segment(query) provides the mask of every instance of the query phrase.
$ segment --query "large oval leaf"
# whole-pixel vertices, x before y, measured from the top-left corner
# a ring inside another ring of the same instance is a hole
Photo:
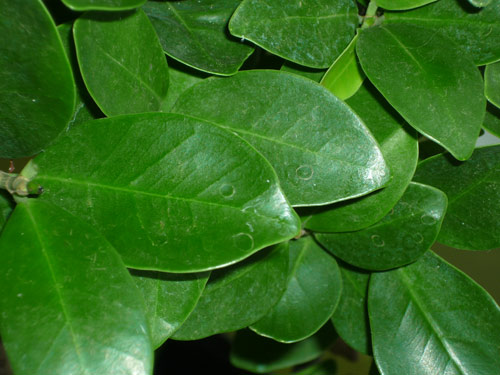
[[[49,374],[53,375],[82,374],[126,374],[148,375],[152,370],[152,351],[142,298],[116,251],[109,244],[94,228],[63,210],[45,202],[31,199],[18,204],[0,238],[0,308],[2,312],[0,323],[0,332],[13,369],[16,374]]]
[[[316,231],[325,232],[339,232],[360,230],[380,221],[394,206],[403,194],[411,180],[417,164],[418,156],[418,146],[416,132],[408,126],[398,114],[384,99],[367,80],[354,96],[346,102],[363,120],[378,142],[385,160],[391,171],[392,179],[388,186],[361,198],[338,203],[331,206],[319,208],[305,223],[306,228]]]
[[[36,154],[50,143],[67,125],[73,112],[75,96],[75,89],[70,67],[54,23],[42,1],[35,0],[27,2],[20,1],[10,2],[2,2],[2,11],[0,15],[0,32],[2,39],[0,46],[0,158],[14,158]]]
[[[228,35],[227,26],[229,19],[241,0],[211,0],[202,2],[195,0],[182,0],[184,1],[149,2],[144,5],[143,9],[149,17],[158,34],[164,51],[173,58],[183,63],[206,72],[223,75],[235,74],[254,49],[250,46],[241,42],[237,39]]]
[[[485,94],[489,101],[497,107],[500,108],[500,62],[496,62],[498,63],[491,64],[487,66],[484,73],[485,85]]]
[[[377,0],[377,5],[387,10],[404,10],[416,8],[436,1],[438,0]]]
[[[319,233],[315,235],[319,242],[331,252],[348,263],[361,268],[372,270],[384,270],[404,265],[414,261],[430,248],[438,235],[448,202],[444,193],[432,187],[411,182],[403,196],[390,212],[379,222],[365,229],[355,232],[333,233]]]
[[[500,373],[500,310],[492,298],[478,285],[464,274],[430,252],[413,264],[388,272],[372,274],[369,287],[369,298],[368,303],[373,345],[374,356],[381,373],[385,375],[415,374],[484,375]]]
[[[276,304],[286,288],[286,278],[288,266],[288,243],[284,243],[263,251],[244,261],[233,266],[212,272],[204,291],[194,310],[178,331],[174,333],[173,338],[180,340],[195,340],[219,333],[237,330],[248,326],[263,317],[272,306]]]
[[[357,8],[354,2],[349,0],[338,0],[333,2],[308,0],[275,0],[271,2],[259,0],[243,0],[230,20],[229,27],[231,34],[246,39],[271,52],[295,63],[315,68],[328,68],[345,48],[354,36],[356,27],[358,23]]]
[[[174,272],[194,272],[222,266],[242,259],[262,248],[295,236],[299,229],[298,219],[280,191],[276,175],[265,159],[239,137],[199,120],[172,114],[150,114],[124,116],[94,121],[75,128],[56,144],[31,162],[23,173],[43,186],[45,191],[40,198],[60,206],[91,223],[106,236],[119,252],[128,266]]]
[[[381,27],[372,27],[361,31],[357,44],[357,53],[364,71],[370,80],[391,104],[413,127],[451,152],[454,157],[460,160],[465,160],[471,155],[483,121],[486,103],[483,93],[483,81],[480,73],[471,60],[448,39],[432,30],[404,24],[391,24]]]
[[[260,320],[250,326],[252,330],[263,336],[270,337],[277,341],[287,343],[299,341],[310,336],[320,329],[331,316],[336,307],[340,297],[342,288],[342,281],[339,269],[335,259],[318,246],[310,236],[290,242],[290,254],[287,287],[279,302]]]
[[[169,79],[167,62],[154,29],[149,20],[142,10],[130,12],[119,12],[87,13],[76,21],[74,25],[74,35],[77,55],[82,75],[89,92],[104,114],[111,116],[122,114],[158,111],[162,102],[166,97]]]
[[[276,370],[282,369],[313,360],[321,355],[328,346],[332,344],[337,337],[332,325],[327,322],[322,329],[312,336],[300,342],[289,344],[284,344],[258,335],[249,330],[238,331],[234,340],[231,350],[230,359],[232,364],[237,367],[257,373],[269,373]]]
[[[476,149],[471,159],[462,163],[456,163],[445,154],[432,157],[419,164],[415,176],[415,180],[437,187],[447,194],[449,203],[447,212],[437,241],[455,248],[473,250],[485,250],[500,247],[500,145]]]
[[[203,291],[210,273],[186,274],[176,274],[153,271],[146,271],[132,270],[132,275],[134,280],[144,296],[146,303],[146,314],[151,328],[152,344],[155,349],[161,346],[182,324],[187,318],[194,308]]]
[[[62,0],[63,3],[71,9],[77,11],[97,10],[110,11],[128,10],[136,8],[143,4],[148,0]]]
[[[498,21],[500,17],[500,2],[496,1],[479,11],[473,7],[467,6],[463,0],[440,0],[424,7],[405,12],[384,12],[384,23],[402,23],[423,26],[448,37],[456,43],[456,47],[466,52],[478,66],[500,60],[500,25]]]
[[[234,131],[254,146],[270,161],[277,173],[282,187],[291,204],[297,206],[325,204],[362,195],[379,188],[389,180],[389,174],[381,153],[373,137],[352,110],[327,90],[311,80],[284,72],[268,71],[251,71],[239,73],[229,79],[210,78],[194,86],[181,95],[172,111],[193,115],[210,121],[214,124]]]

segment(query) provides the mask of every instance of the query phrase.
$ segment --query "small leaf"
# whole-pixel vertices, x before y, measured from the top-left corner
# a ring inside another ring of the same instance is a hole
[[[500,310],[492,298],[483,289],[467,276],[429,251],[416,262],[406,267],[386,272],[372,274],[369,289],[369,299],[368,304],[373,343],[374,356],[381,373],[385,375],[416,374],[448,374],[452,375],[473,374],[500,374]]]
[[[302,371],[295,373],[298,375],[327,375],[338,374],[336,362],[332,359],[321,360],[319,363],[313,363]]]
[[[331,345],[336,338],[336,334],[331,324],[327,322],[316,334],[300,342],[289,344],[284,344],[258,335],[249,330],[238,331],[232,345],[230,357],[231,362],[234,366],[257,373],[267,373],[277,370],[286,368],[313,360],[321,355],[326,348]]]
[[[134,280],[144,296],[146,303],[146,314],[151,328],[152,344],[155,349],[161,346],[182,324],[187,318],[194,308],[204,289],[210,273],[188,274],[177,274],[165,273],[154,271],[147,271],[131,270]]]
[[[210,73],[224,75],[231,75],[236,73],[243,63],[253,52],[254,48],[241,42],[237,39],[228,35],[227,26],[229,19],[241,0],[206,0],[201,2],[196,0],[182,0],[184,1],[148,2],[142,7],[150,19],[157,32],[164,50],[169,56],[191,67]]]
[[[196,340],[216,334],[240,329],[248,326],[263,317],[271,307],[277,303],[286,288],[286,277],[288,266],[288,243],[283,243],[272,248],[265,250],[246,260],[224,269],[213,271],[203,293],[194,310],[178,331],[174,333],[173,338],[179,340]]]
[[[384,24],[401,23],[425,27],[449,38],[456,44],[457,49],[463,50],[466,54],[472,58],[476,65],[483,65],[494,62],[500,59],[500,25],[498,21],[500,17],[500,2],[496,1],[479,11],[460,0],[439,0],[429,5],[405,12],[384,12]]]
[[[485,84],[485,94],[488,100],[497,107],[500,108],[500,61],[486,66],[484,74]]]
[[[450,159],[448,155],[444,154],[429,158],[418,165],[414,180],[440,188],[448,197],[448,209],[437,241],[455,248],[471,250],[485,250],[500,247],[500,145],[477,148],[471,158],[466,162],[458,163]]]
[[[272,338],[277,341],[285,343],[300,341],[312,335],[321,328],[331,316],[336,307],[340,297],[342,288],[342,281],[339,268],[335,259],[318,246],[311,237],[304,237],[298,240],[290,242],[290,254],[287,287],[279,302],[261,319],[249,327],[260,335]]]
[[[0,308],[2,315],[0,322],[0,331],[12,368],[16,374],[49,374],[53,375],[82,374],[130,374],[147,375],[151,373],[153,356],[142,298],[117,253],[106,240],[89,225],[57,207],[37,199],[29,199],[17,205],[0,238]]]
[[[418,146],[416,132],[408,126],[399,115],[385,100],[367,80],[354,96],[347,100],[347,104],[360,116],[379,144],[384,158],[392,174],[392,179],[388,186],[361,198],[338,203],[330,206],[318,208],[305,223],[305,227],[312,230],[322,232],[340,232],[360,230],[374,224],[382,219],[394,206],[403,194],[411,180],[418,160]]]
[[[192,115],[237,133],[251,144],[267,158],[276,171],[286,196],[294,206],[319,205],[347,199],[365,194],[382,186],[389,180],[389,173],[377,144],[361,121],[350,108],[324,88],[308,79],[284,72],[268,71],[247,71],[228,78],[209,78],[187,90],[178,100],[172,111]]]
[[[338,233],[319,233],[315,235],[319,242],[329,251],[351,265],[370,270],[384,270],[404,265],[414,261],[427,251],[434,242],[439,232],[446,209],[447,201],[444,193],[432,187],[411,182],[405,193],[392,211],[379,222],[361,231]]]
[[[73,129],[54,146],[29,163],[23,173],[45,188],[40,198],[52,202],[91,223],[115,246],[127,265],[133,268],[151,269],[169,272],[198,272],[233,263],[246,257],[265,247],[295,237],[299,229],[298,219],[280,190],[276,175],[265,159],[239,137],[202,121],[175,114],[150,113],[122,116],[88,122]]]
[[[340,99],[345,100],[355,94],[362,84],[365,76],[357,60],[355,52],[355,47],[358,36],[357,34],[347,47],[328,70],[323,77],[320,83]]]
[[[483,127],[491,133],[498,137],[500,137],[500,108],[499,108],[492,106],[494,105],[488,104],[486,113],[485,118],[483,122]]]
[[[371,339],[368,314],[367,306],[368,288],[370,273],[362,270],[356,269],[342,262],[339,262],[340,269],[342,277],[342,284],[343,288],[339,303],[332,317],[332,321],[336,331],[343,340],[351,347],[360,352],[367,354],[371,354]]]
[[[167,93],[169,77],[167,63],[157,36],[153,27],[142,10],[128,12],[95,12],[87,13],[75,21],[73,30],[78,60],[83,78],[89,92],[104,114],[111,116],[123,114],[158,111]]]
[[[483,82],[480,72],[463,52],[455,47],[450,40],[431,30],[415,26],[402,24],[391,24],[381,27],[373,27],[362,30],[357,43],[357,53],[364,71],[370,80],[391,104],[405,119],[414,128],[451,152],[454,157],[460,160],[465,160],[471,155],[483,121],[486,103],[483,93]]]
[[[356,27],[358,23],[357,10],[354,1],[346,0],[338,0],[334,2],[305,0],[275,0],[271,2],[260,0],[243,0],[231,18],[229,28],[231,34],[250,41],[274,54],[296,63],[314,68],[328,68],[346,47],[354,36]]]
[[[65,5],[71,9],[77,11],[97,10],[106,11],[113,11],[128,10],[136,8],[143,4],[148,0],[61,0]]]
[[[387,10],[406,10],[420,7],[427,4],[437,1],[438,0],[376,0],[377,6],[378,6]]]
[[[0,46],[0,158],[14,158],[34,155],[50,144],[66,126],[73,112],[75,97],[75,88],[70,67],[54,22],[41,0],[3,2],[0,17],[0,32],[2,39]]]

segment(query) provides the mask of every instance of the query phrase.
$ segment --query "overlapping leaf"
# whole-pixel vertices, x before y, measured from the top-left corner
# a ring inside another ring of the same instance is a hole
[[[260,320],[249,327],[260,335],[272,338],[277,341],[287,343],[299,341],[312,335],[321,328],[330,317],[335,309],[340,298],[342,287],[342,281],[339,268],[335,259],[318,246],[311,237],[306,237],[290,242],[290,255],[287,287],[279,302]]]
[[[108,116],[123,114],[158,111],[166,96],[169,81],[168,66],[156,33],[149,20],[142,10],[128,12],[98,12],[87,13],[78,19],[74,25],[74,36],[78,60],[83,78],[90,94],[103,112]]]
[[[164,50],[171,57],[187,65],[206,72],[223,75],[230,75],[235,74],[254,49],[250,46],[233,37],[228,35],[227,26],[229,19],[241,0],[210,0],[201,2],[194,0],[182,0],[184,1],[149,2],[144,5],[143,9],[150,19],[157,32]]]
[[[281,67],[280,71],[283,71],[299,75],[310,79],[319,83],[326,71],[326,69],[321,69],[311,68],[300,65],[290,62],[285,62]]]
[[[485,94],[488,100],[497,107],[500,108],[500,62],[499,62],[486,66],[484,74],[485,84]]]
[[[362,122],[351,109],[324,88],[310,80],[284,72],[268,71],[241,72],[230,78],[210,78],[194,86],[182,94],[174,106],[173,111],[198,117],[235,132],[240,135],[257,149],[270,161],[277,173],[282,187],[291,204],[297,206],[325,204],[363,195],[384,185],[389,180],[389,172],[377,144]]]
[[[11,213],[14,208],[14,205],[12,201],[8,195],[6,191],[1,191],[0,194],[0,233],[7,220]]]
[[[158,348],[176,331],[187,318],[194,308],[204,289],[210,273],[186,274],[177,274],[165,273],[154,271],[144,271],[132,270],[132,275],[137,285],[145,298],[146,304],[146,313],[151,329],[152,342],[153,348]]]
[[[89,225],[53,205],[34,199],[30,199],[17,205],[0,238],[0,308],[2,312],[0,323],[0,332],[13,369],[16,374],[49,374],[53,375],[82,374],[104,374],[113,373],[147,375],[151,373],[153,354],[142,300],[138,291],[117,253],[102,236]]]
[[[370,80],[398,112],[407,120],[410,125],[451,152],[454,157],[460,160],[470,158],[483,121],[486,103],[483,93],[483,83],[481,75],[470,59],[447,38],[432,30],[405,24],[390,24],[385,26],[363,29],[357,43],[357,53],[364,71]]]
[[[496,145],[476,149],[471,159],[466,162],[460,163],[452,161],[446,153],[427,159],[418,165],[414,180],[434,186],[445,192],[448,197],[448,209],[438,238],[439,242],[455,248],[473,250],[484,250],[500,247],[500,146]]]
[[[75,88],[69,64],[53,21],[41,0],[34,0],[27,2],[18,1],[12,2],[2,2],[2,11],[0,15],[0,33],[2,37],[0,50],[0,157],[13,158],[34,155],[51,143],[66,126],[73,112],[75,96]]]
[[[345,48],[353,37],[358,21],[356,4],[351,0],[339,0],[334,2],[306,0],[275,0],[271,2],[259,0],[243,0],[230,20],[229,29],[232,35],[249,40],[261,47],[290,61],[314,68],[328,68]]]
[[[487,107],[487,112],[486,110],[485,118],[483,123],[483,127],[491,133],[497,136],[498,137],[500,137],[500,109],[490,104]]]
[[[500,369],[500,309],[491,297],[478,285],[464,274],[429,251],[427,254],[411,265],[388,272],[372,274],[370,282],[368,303],[373,345],[374,356],[381,373],[385,375],[416,374],[448,374],[453,375],[472,374],[483,375],[499,373]]]
[[[445,194],[439,190],[429,186],[411,182],[403,196],[389,213],[379,222],[365,229],[353,232],[335,233],[319,233],[315,235],[319,242],[332,253],[348,263],[361,268],[372,270],[384,270],[404,265],[414,261],[430,248],[438,235],[446,209],[447,201]]]
[[[371,194],[358,199],[343,202],[318,209],[305,223],[306,228],[317,231],[326,232],[338,232],[359,230],[367,227],[379,221],[388,213],[401,197],[409,184],[415,170],[418,157],[418,146],[415,131],[406,125],[403,119],[398,115],[368,81],[346,102],[363,120],[379,144],[383,155],[391,171],[392,179],[388,186]]]
[[[427,4],[437,1],[438,0],[377,0],[377,5],[387,10],[406,10],[420,7]]]
[[[51,148],[29,163],[23,173],[43,186],[45,190],[40,199],[50,201],[93,224],[114,245],[128,266],[174,272],[196,272],[236,262],[267,246],[294,237],[298,231],[298,219],[280,190],[275,173],[265,159],[239,137],[199,120],[172,114],[151,113],[147,114],[122,116],[90,122],[75,128]]]
[[[446,36],[456,43],[456,47],[466,52],[478,66],[500,60],[500,24],[498,20],[500,16],[500,2],[496,1],[481,10],[468,6],[461,0],[439,0],[429,5],[405,12],[384,12],[384,23],[402,23],[425,27]]]
[[[271,248],[267,249],[240,263],[220,270],[213,271],[203,293],[194,310],[178,331],[174,333],[173,338],[181,340],[195,340],[219,333],[232,331],[244,328],[263,317],[271,307],[278,302],[286,287],[286,278],[288,266],[288,243],[284,243]]]
[[[136,8],[143,4],[148,0],[62,0],[63,3],[71,9],[77,11],[97,10],[106,11],[113,11],[128,10]]]

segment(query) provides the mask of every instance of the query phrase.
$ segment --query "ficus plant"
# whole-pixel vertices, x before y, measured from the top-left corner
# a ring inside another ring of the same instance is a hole
[[[30,160],[19,173],[0,173],[0,336],[14,374],[46,375],[91,374],[153,374],[154,351],[167,340],[198,340],[221,333],[231,344],[230,362],[236,367],[256,373],[334,374],[329,349],[338,336],[355,351],[373,356],[372,374],[489,375],[500,374],[500,308],[480,285],[430,250],[435,241],[457,249],[479,251],[500,248],[500,145],[475,148],[481,128],[500,136],[500,2],[484,0],[206,0],[161,1],[127,0],[0,0],[0,158]]]

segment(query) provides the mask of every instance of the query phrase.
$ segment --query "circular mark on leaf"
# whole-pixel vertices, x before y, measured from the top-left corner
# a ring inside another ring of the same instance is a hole
[[[228,184],[224,184],[220,187],[220,191],[219,189],[221,195],[226,198],[230,198],[234,195],[235,191],[233,185]]]
[[[421,216],[421,222],[425,225],[434,225],[437,221],[437,220],[434,216],[427,214],[425,214]]]
[[[296,170],[296,175],[299,179],[304,180],[308,180],[312,178],[314,171],[312,167],[307,165],[305,165],[298,167]]]
[[[235,235],[234,234],[233,238],[235,246],[240,249],[246,251],[252,250],[254,246],[254,242],[253,238],[250,234],[244,233],[239,233]]]
[[[373,244],[377,247],[382,247],[386,244],[385,243],[382,238],[378,235],[372,235],[371,238]]]

